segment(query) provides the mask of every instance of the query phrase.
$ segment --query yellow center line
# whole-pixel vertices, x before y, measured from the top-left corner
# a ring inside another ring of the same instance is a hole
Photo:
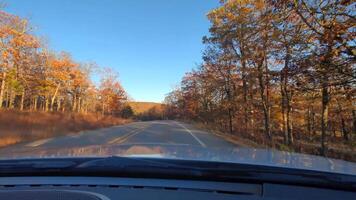
[[[131,137],[136,135],[142,131],[146,129],[151,125],[149,124],[147,125],[145,125],[141,127],[138,128],[140,129],[133,130],[126,134],[120,137],[116,138],[113,140],[109,141],[109,144],[117,144],[125,142],[127,139]]]

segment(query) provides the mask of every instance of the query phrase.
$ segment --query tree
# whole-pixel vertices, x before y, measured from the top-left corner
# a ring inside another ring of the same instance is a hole
[[[126,99],[126,93],[115,75],[108,71],[103,77],[99,88],[90,80],[92,71],[99,67],[92,63],[80,63],[75,61],[69,53],[61,52],[59,54],[48,49],[44,43],[35,37],[29,24],[28,20],[0,11],[0,108],[15,109],[23,110],[28,109],[34,111],[40,110],[45,111],[79,112],[83,113],[92,112],[101,112],[104,114],[115,114],[120,116],[121,107]]]
[[[183,77],[180,86],[169,94],[166,99],[166,111],[170,117],[182,118],[203,122],[220,128],[221,130],[240,135],[271,146],[277,145],[292,149],[299,150],[303,148],[303,143],[316,141],[320,142],[320,154],[327,155],[327,136],[336,138],[342,135],[344,141],[352,143],[351,133],[355,134],[356,112],[354,103],[356,75],[354,66],[355,58],[354,25],[355,19],[352,1],[307,1],[299,0],[291,1],[249,0],[243,1],[221,0],[221,6],[209,12],[208,17],[211,23],[210,35],[203,38],[203,42],[206,46],[203,56],[203,63]]]
[[[121,113],[121,117],[125,118],[126,119],[131,118],[135,115],[134,114],[132,107],[129,105],[127,105],[123,107]]]
[[[298,1],[294,1],[294,8],[304,23],[315,36],[313,39],[314,45],[310,48],[313,48],[313,55],[315,64],[314,77],[317,77],[320,81],[318,85],[321,89],[321,100],[322,104],[321,119],[321,154],[326,155],[327,142],[326,137],[327,135],[329,110],[331,95],[330,91],[331,87],[342,84],[350,84],[351,82],[355,82],[354,70],[351,66],[349,60],[355,60],[354,42],[350,42],[355,39],[353,39],[351,28],[353,27],[355,18],[352,15],[352,9],[353,3],[350,1],[323,1],[325,2],[311,1],[306,2],[302,0]]]
[[[109,68],[105,68],[107,69],[104,69],[103,76],[101,80],[99,92],[100,94],[100,100],[102,104],[102,109],[101,107],[102,114],[109,113],[113,114],[118,111],[123,104],[123,103],[127,98],[126,92],[125,91],[117,79],[117,74],[113,72],[113,70]]]

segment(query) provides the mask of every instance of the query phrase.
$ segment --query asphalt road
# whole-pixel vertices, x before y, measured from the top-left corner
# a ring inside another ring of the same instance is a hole
[[[71,149],[75,148],[78,152],[82,149],[95,146],[96,147],[108,147],[125,145],[158,146],[175,146],[179,147],[184,146],[205,148],[214,147],[224,147],[222,148],[236,147],[237,146],[211,133],[195,128],[191,125],[175,121],[163,120],[165,121],[158,121],[136,122],[128,124],[95,130],[81,132],[70,135],[45,139],[35,141],[27,143],[16,144],[2,149],[0,149],[0,155],[33,153],[37,151],[44,150],[62,151],[66,149]]]

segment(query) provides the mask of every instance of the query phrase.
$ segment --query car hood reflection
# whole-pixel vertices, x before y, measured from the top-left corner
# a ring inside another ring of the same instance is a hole
[[[356,164],[351,162],[304,154],[285,152],[268,149],[259,149],[242,147],[228,148],[205,148],[200,146],[186,145],[147,144],[127,144],[123,145],[96,145],[80,147],[67,148],[41,148],[40,146],[29,149],[14,148],[4,149],[0,150],[0,155],[1,159],[34,158],[69,157],[95,157],[118,156],[143,157],[168,158],[177,159],[192,160],[211,161],[237,163],[261,165],[313,170],[337,173],[356,175]]]

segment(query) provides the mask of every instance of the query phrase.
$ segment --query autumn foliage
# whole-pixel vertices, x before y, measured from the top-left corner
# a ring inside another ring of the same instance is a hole
[[[210,35],[203,38],[206,48],[203,55],[204,62],[198,67],[184,76],[180,86],[166,97],[167,108],[166,112],[169,117],[197,121],[217,127],[222,130],[241,137],[249,138],[261,144],[300,151],[309,145],[317,154],[327,155],[336,143],[354,152],[356,128],[355,86],[356,82],[355,59],[355,4],[350,1],[313,1],[231,0],[221,0],[221,6],[208,13],[208,18],[211,22]]]
[[[53,111],[83,113],[100,113],[104,115],[119,115],[127,96],[125,91],[118,80],[116,73],[109,69],[101,69],[94,63],[81,63],[74,61],[70,54],[65,52],[57,53],[49,50],[38,37],[33,34],[27,20],[1,11],[0,12],[0,109],[5,109],[37,111]],[[93,71],[101,75],[101,82],[98,87],[90,80]]]
[[[75,61],[70,54],[65,52],[57,53],[49,50],[43,42],[33,34],[27,20],[4,12],[0,10],[0,134],[1,138],[0,147],[16,143],[36,140],[69,134],[83,130],[93,129],[126,123],[130,120],[121,119],[123,110],[127,95],[120,83],[116,73],[110,69],[98,67],[95,63],[80,63]],[[90,80],[93,72],[102,79],[97,86]]]

